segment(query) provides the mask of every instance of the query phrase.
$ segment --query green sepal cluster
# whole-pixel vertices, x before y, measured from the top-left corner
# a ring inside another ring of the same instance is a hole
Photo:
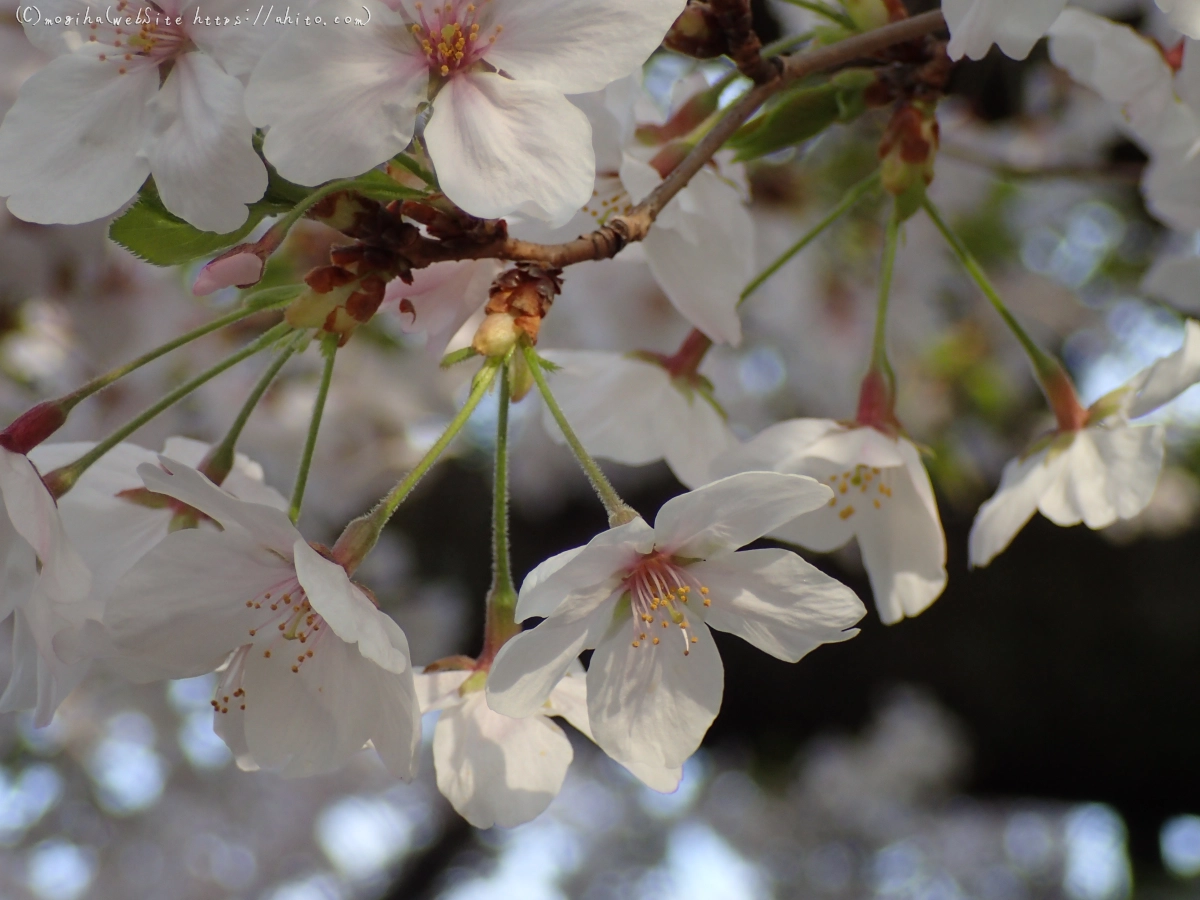
[[[864,92],[876,79],[875,73],[866,69],[848,69],[835,75],[826,83],[816,86],[802,86],[782,93],[765,112],[742,127],[730,140],[728,146],[735,150],[737,161],[748,161],[794,146],[816,137],[834,124],[851,122],[868,110]]]

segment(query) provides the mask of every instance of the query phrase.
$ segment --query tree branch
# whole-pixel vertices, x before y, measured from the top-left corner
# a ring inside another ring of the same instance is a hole
[[[893,46],[920,39],[945,28],[945,19],[938,9],[820,48],[783,58],[781,77],[755,87],[734,103],[720,120],[651,194],[624,216],[615,217],[598,230],[565,243],[546,245],[504,237],[470,246],[459,242],[446,243],[424,238],[404,252],[413,269],[444,261],[492,258],[516,262],[531,262],[558,269],[580,262],[612,258],[630,243],[642,241],[663,209],[713,157],[728,140],[771,96],[798,80],[819,73],[835,71],[864,61]]]

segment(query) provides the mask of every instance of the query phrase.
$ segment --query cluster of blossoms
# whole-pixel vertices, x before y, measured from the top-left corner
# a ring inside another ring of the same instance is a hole
[[[857,541],[880,620],[890,625],[923,613],[945,590],[947,546],[929,473],[896,413],[897,380],[887,357],[888,304],[896,252],[909,219],[926,216],[1017,337],[1047,398],[1056,426],[1005,467],[998,492],[980,508],[968,542],[972,565],[987,566],[1038,511],[1056,524],[1103,528],[1146,509],[1164,466],[1164,428],[1147,417],[1200,380],[1200,322],[1186,321],[1183,346],[1086,408],[1064,367],[1029,338],[927,194],[939,146],[938,108],[952,58],[982,56],[992,44],[1017,57],[1048,33],[1054,62],[1118,107],[1128,130],[1152,159],[1144,186],[1148,205],[1170,225],[1197,228],[1192,181],[1200,124],[1189,77],[1200,70],[1189,43],[1169,52],[1125,26],[1054,1],[945,0],[950,43],[937,39],[940,17],[910,18],[897,0],[814,3],[823,26],[764,51],[750,27],[746,0],[393,0],[392,4],[317,0],[314,27],[220,25],[233,6],[160,3],[153,12],[93,22],[73,0],[57,0],[26,33],[52,60],[28,79],[0,127],[0,191],[14,215],[38,223],[77,223],[117,214],[111,236],[154,263],[206,262],[195,279],[196,295],[256,286],[301,218],[335,229],[345,240],[299,284],[263,287],[222,317],[19,417],[0,436],[1,620],[10,621],[13,662],[0,710],[34,709],[42,725],[97,664],[140,682],[218,672],[213,726],[243,766],[303,777],[335,769],[369,744],[397,779],[414,777],[423,712],[441,711],[432,742],[439,789],[477,827],[533,819],[560,791],[573,751],[554,717],[562,717],[653,790],[672,791],[719,711],[725,679],[712,628],[788,662],[854,636],[866,609],[853,591],[786,548],[741,549],[761,538],[823,554]],[[856,407],[844,420],[796,418],[737,434],[701,369],[712,346],[741,343],[743,301],[843,214],[873,193],[888,200],[875,339]],[[338,350],[385,308],[437,356],[462,337],[443,364],[479,363],[466,404],[416,468],[327,548],[296,530]],[[497,396],[494,576],[480,655],[447,657],[416,670],[405,634],[354,576],[395,512],[489,394]],[[817,227],[757,277],[745,164],[790,148],[872,109],[890,109],[875,170]],[[516,590],[508,564],[508,408],[537,389],[549,433],[571,448],[607,510],[611,529],[538,565]],[[539,350],[542,325],[574,270],[617,254],[640,255],[675,312],[692,329],[674,352]],[[146,363],[224,326],[272,315],[274,326],[98,443],[49,443],[75,406]],[[264,484],[262,468],[235,451],[243,427],[281,368],[315,343],[324,371],[291,500]],[[141,426],[236,363],[265,350],[275,355],[225,437],[214,446],[176,437],[157,454],[126,440]],[[653,526],[621,500],[594,458],[637,466],[664,460],[687,490],[660,508]],[[670,51],[737,62],[725,76],[682,78],[663,109],[643,82],[642,65],[665,42]],[[820,44],[834,76],[814,86],[803,60],[776,54],[808,42]],[[1200,18],[1188,2],[1158,3],[1189,36]],[[894,40],[882,51],[863,35],[888,29]]]

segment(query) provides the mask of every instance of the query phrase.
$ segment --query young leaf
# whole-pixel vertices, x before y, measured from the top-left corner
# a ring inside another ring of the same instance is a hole
[[[202,231],[171,214],[162,205],[156,194],[144,189],[136,203],[112,223],[109,230],[110,238],[145,261],[161,266],[173,266],[213,255],[241,241],[268,215],[278,210],[276,204],[252,204],[246,223],[236,231],[223,234]]]

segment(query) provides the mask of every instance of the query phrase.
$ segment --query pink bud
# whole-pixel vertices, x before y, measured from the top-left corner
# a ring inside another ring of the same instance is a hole
[[[61,401],[46,401],[33,407],[21,415],[0,434],[0,447],[15,453],[26,454],[56,432],[65,422],[70,408]]]
[[[253,285],[261,279],[264,267],[264,262],[255,251],[254,245],[242,245],[228,253],[218,257],[203,267],[198,276],[193,287],[193,294],[199,297],[209,295],[223,288],[235,286],[244,288]]]

